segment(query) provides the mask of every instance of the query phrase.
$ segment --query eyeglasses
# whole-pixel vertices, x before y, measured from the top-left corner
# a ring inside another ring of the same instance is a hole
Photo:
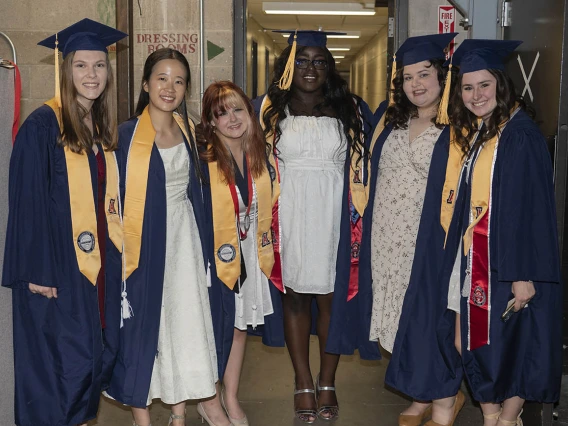
[[[304,69],[308,68],[309,65],[312,64],[314,68],[318,70],[323,70],[327,68],[328,62],[325,60],[316,60],[300,59],[296,59],[295,62],[296,67],[300,69]]]

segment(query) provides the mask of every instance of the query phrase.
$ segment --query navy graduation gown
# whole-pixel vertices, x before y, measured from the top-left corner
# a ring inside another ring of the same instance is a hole
[[[376,342],[370,342],[364,332],[364,326],[361,313],[365,300],[360,291],[349,301],[347,302],[351,263],[351,229],[350,225],[351,215],[348,198],[349,194],[349,170],[351,166],[349,155],[347,154],[344,171],[344,182],[340,231],[336,268],[336,276],[331,316],[326,347],[326,352],[343,355],[352,355],[357,348],[362,359],[380,359],[381,355]],[[366,102],[359,98],[354,96],[363,125],[363,129],[365,136],[365,143],[368,144],[376,121]],[[255,111],[259,117],[261,105],[265,95],[253,100]],[[312,327],[311,331],[315,333],[315,327]],[[312,315],[314,319],[317,315]]]
[[[211,186],[205,183],[202,187],[205,216],[205,222],[203,242],[207,249],[206,263],[208,263],[210,269],[211,285],[209,289],[210,306],[212,315],[217,355],[219,377],[222,381],[232,346],[236,311],[235,302],[235,292],[228,288],[217,276],[214,248],[214,235]],[[282,306],[280,292],[269,279],[270,293],[274,312],[264,317],[264,325],[258,325],[255,331],[249,325],[248,330],[249,334],[262,336],[263,345],[281,347],[285,346],[284,335]],[[202,161],[201,168],[208,182],[210,177],[208,164]],[[247,285],[245,280],[243,285]]]
[[[56,144],[60,132],[56,117],[51,107],[43,106],[33,112],[26,120],[18,133],[10,163],[9,202],[10,207],[7,231],[2,286],[12,288],[14,334],[15,402],[15,423],[21,426],[59,426],[80,424],[96,417],[101,389],[107,384],[116,351],[116,341],[111,338],[112,334],[102,334],[97,289],[79,270],[75,252],[72,230],[67,171],[64,150]],[[116,317],[119,307],[111,298],[120,297],[120,256],[107,234],[105,271],[106,295],[105,315],[108,319]],[[50,299],[30,292],[28,286],[30,282],[38,285],[57,288],[58,297]],[[97,201],[97,164],[93,152],[88,154],[94,198],[93,208]]]
[[[544,138],[537,126],[523,111],[519,111],[504,129],[498,145],[492,188],[493,193],[490,214],[491,308],[490,315],[490,344],[471,351],[467,350],[468,323],[467,318],[467,298],[461,298],[462,357],[464,370],[474,398],[482,402],[499,402],[514,396],[541,402],[552,403],[559,400],[562,365],[562,298],[552,163]],[[536,293],[526,308],[515,314],[505,323],[500,318],[509,300],[515,296],[511,293],[512,281],[533,281]],[[469,209],[462,208],[461,235],[469,222]],[[465,206],[469,206],[471,186],[465,192]],[[466,263],[462,254],[462,286]]]
[[[459,244],[459,235],[456,231],[456,227],[451,228],[445,251],[444,246],[445,233],[440,223],[440,207],[449,151],[449,127],[446,127],[435,144],[431,160],[409,285],[406,292],[392,355],[385,377],[385,384],[417,400],[429,400],[450,397],[456,395],[463,377],[459,355],[454,345],[453,334],[446,328],[445,338],[446,350],[442,352],[439,347],[439,326],[444,315],[448,324],[453,324],[455,313],[447,310],[448,281],[441,285],[440,276],[445,265],[449,265],[450,274]],[[387,136],[380,135],[381,149]],[[378,169],[378,160],[376,160],[373,170]],[[388,126],[384,133],[390,133]]]
[[[120,318],[111,325],[107,320],[107,328],[111,327],[120,335],[120,348],[107,394],[125,405],[141,408],[146,407],[154,361],[157,354],[165,262],[167,213],[166,208],[166,181],[164,165],[158,150],[154,144],[150,157],[139,266],[127,280],[128,299],[133,311],[133,317],[124,320],[124,327],[120,328]],[[131,141],[138,119],[135,117],[119,125],[119,148],[117,153],[119,168],[122,201],[125,195],[126,165]],[[190,184],[188,188],[188,196],[191,201],[202,241],[203,237],[204,215],[200,184],[196,174],[191,153]],[[189,146],[184,137],[185,144],[189,151]]]

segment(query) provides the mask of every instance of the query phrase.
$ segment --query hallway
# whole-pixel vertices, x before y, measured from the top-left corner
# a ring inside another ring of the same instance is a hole
[[[293,371],[286,348],[265,348],[258,337],[249,337],[241,381],[240,400],[252,426],[300,426],[304,424],[293,418]],[[406,399],[384,388],[384,375],[388,361],[362,361],[355,355],[341,358],[336,380],[338,398],[340,403],[340,418],[335,422],[329,423],[318,420],[313,425],[356,426],[396,425],[398,415],[408,403]],[[88,426],[130,426],[132,422],[130,411],[103,397],[97,422],[90,422]],[[480,409],[468,400],[454,426],[469,426],[478,425],[482,422]],[[156,400],[151,409],[152,426],[166,426],[170,409]],[[188,405],[186,421],[186,426],[197,426],[202,424],[196,412],[195,402]],[[314,376],[317,372],[317,338],[311,336],[312,372]]]

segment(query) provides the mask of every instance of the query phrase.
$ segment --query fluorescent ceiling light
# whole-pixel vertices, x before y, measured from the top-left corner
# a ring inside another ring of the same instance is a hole
[[[356,39],[360,38],[361,31],[334,31],[337,32],[342,32],[346,34],[344,35],[327,35],[327,39],[333,39],[331,38],[338,39]],[[283,33],[282,36],[286,38],[290,37],[290,33]],[[328,30],[331,31],[333,30]]]
[[[341,61],[335,61],[335,64],[337,64],[341,63]]]
[[[263,2],[263,11],[267,14],[302,15],[337,15],[341,16],[345,15],[374,16],[375,14],[374,3],[363,4],[357,3],[306,3],[284,2]]]
[[[343,59],[346,57],[344,56],[333,56],[334,59]]]
[[[350,47],[328,47],[328,50],[331,51],[350,51]]]

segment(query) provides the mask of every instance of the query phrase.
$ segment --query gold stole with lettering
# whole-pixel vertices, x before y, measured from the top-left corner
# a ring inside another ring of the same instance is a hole
[[[229,288],[233,289],[241,273],[241,257],[238,232],[236,222],[236,215],[233,201],[228,184],[222,181],[222,176],[218,169],[217,162],[212,162],[208,164],[210,179],[213,219],[215,263],[219,279]],[[259,265],[264,274],[269,278],[274,264],[274,254],[271,235],[272,209],[271,195],[272,189],[269,171],[265,169],[260,177],[254,179],[253,184],[256,189],[258,214],[257,241]]]
[[[138,267],[141,249],[141,244],[145,205],[147,190],[149,167],[151,154],[155,139],[156,132],[152,124],[147,106],[140,116],[132,137],[128,155],[126,174],[126,189],[124,207],[124,264],[124,282]],[[173,117],[188,141],[190,140],[185,128],[183,119],[175,112]],[[192,134],[195,134],[192,121],[188,120]]]
[[[484,143],[476,159],[472,158],[475,162],[471,183],[471,191],[470,210],[472,219],[463,237],[463,247],[464,255],[467,255],[472,243],[473,231],[475,227],[488,211],[492,179],[492,172],[496,145],[500,135],[507,124],[519,110],[516,104],[511,111],[510,118],[499,125],[500,129],[496,136]],[[453,214],[457,195],[459,182],[465,159],[463,152],[455,141],[454,128],[450,129],[450,139],[449,154],[441,202],[441,224],[447,237]],[[478,138],[477,132],[472,141]],[[478,126],[482,125],[479,119]]]
[[[101,260],[97,232],[97,215],[92,186],[91,172],[87,153],[78,154],[71,151],[68,147],[64,148],[68,179],[73,238],[73,243],[80,272],[95,286],[101,265]],[[123,231],[120,217],[119,182],[117,161],[114,152],[104,152],[106,168],[105,212],[109,237],[118,250],[122,252],[123,240]],[[61,129],[62,124],[61,117],[61,111],[54,98],[45,103],[54,111]]]

